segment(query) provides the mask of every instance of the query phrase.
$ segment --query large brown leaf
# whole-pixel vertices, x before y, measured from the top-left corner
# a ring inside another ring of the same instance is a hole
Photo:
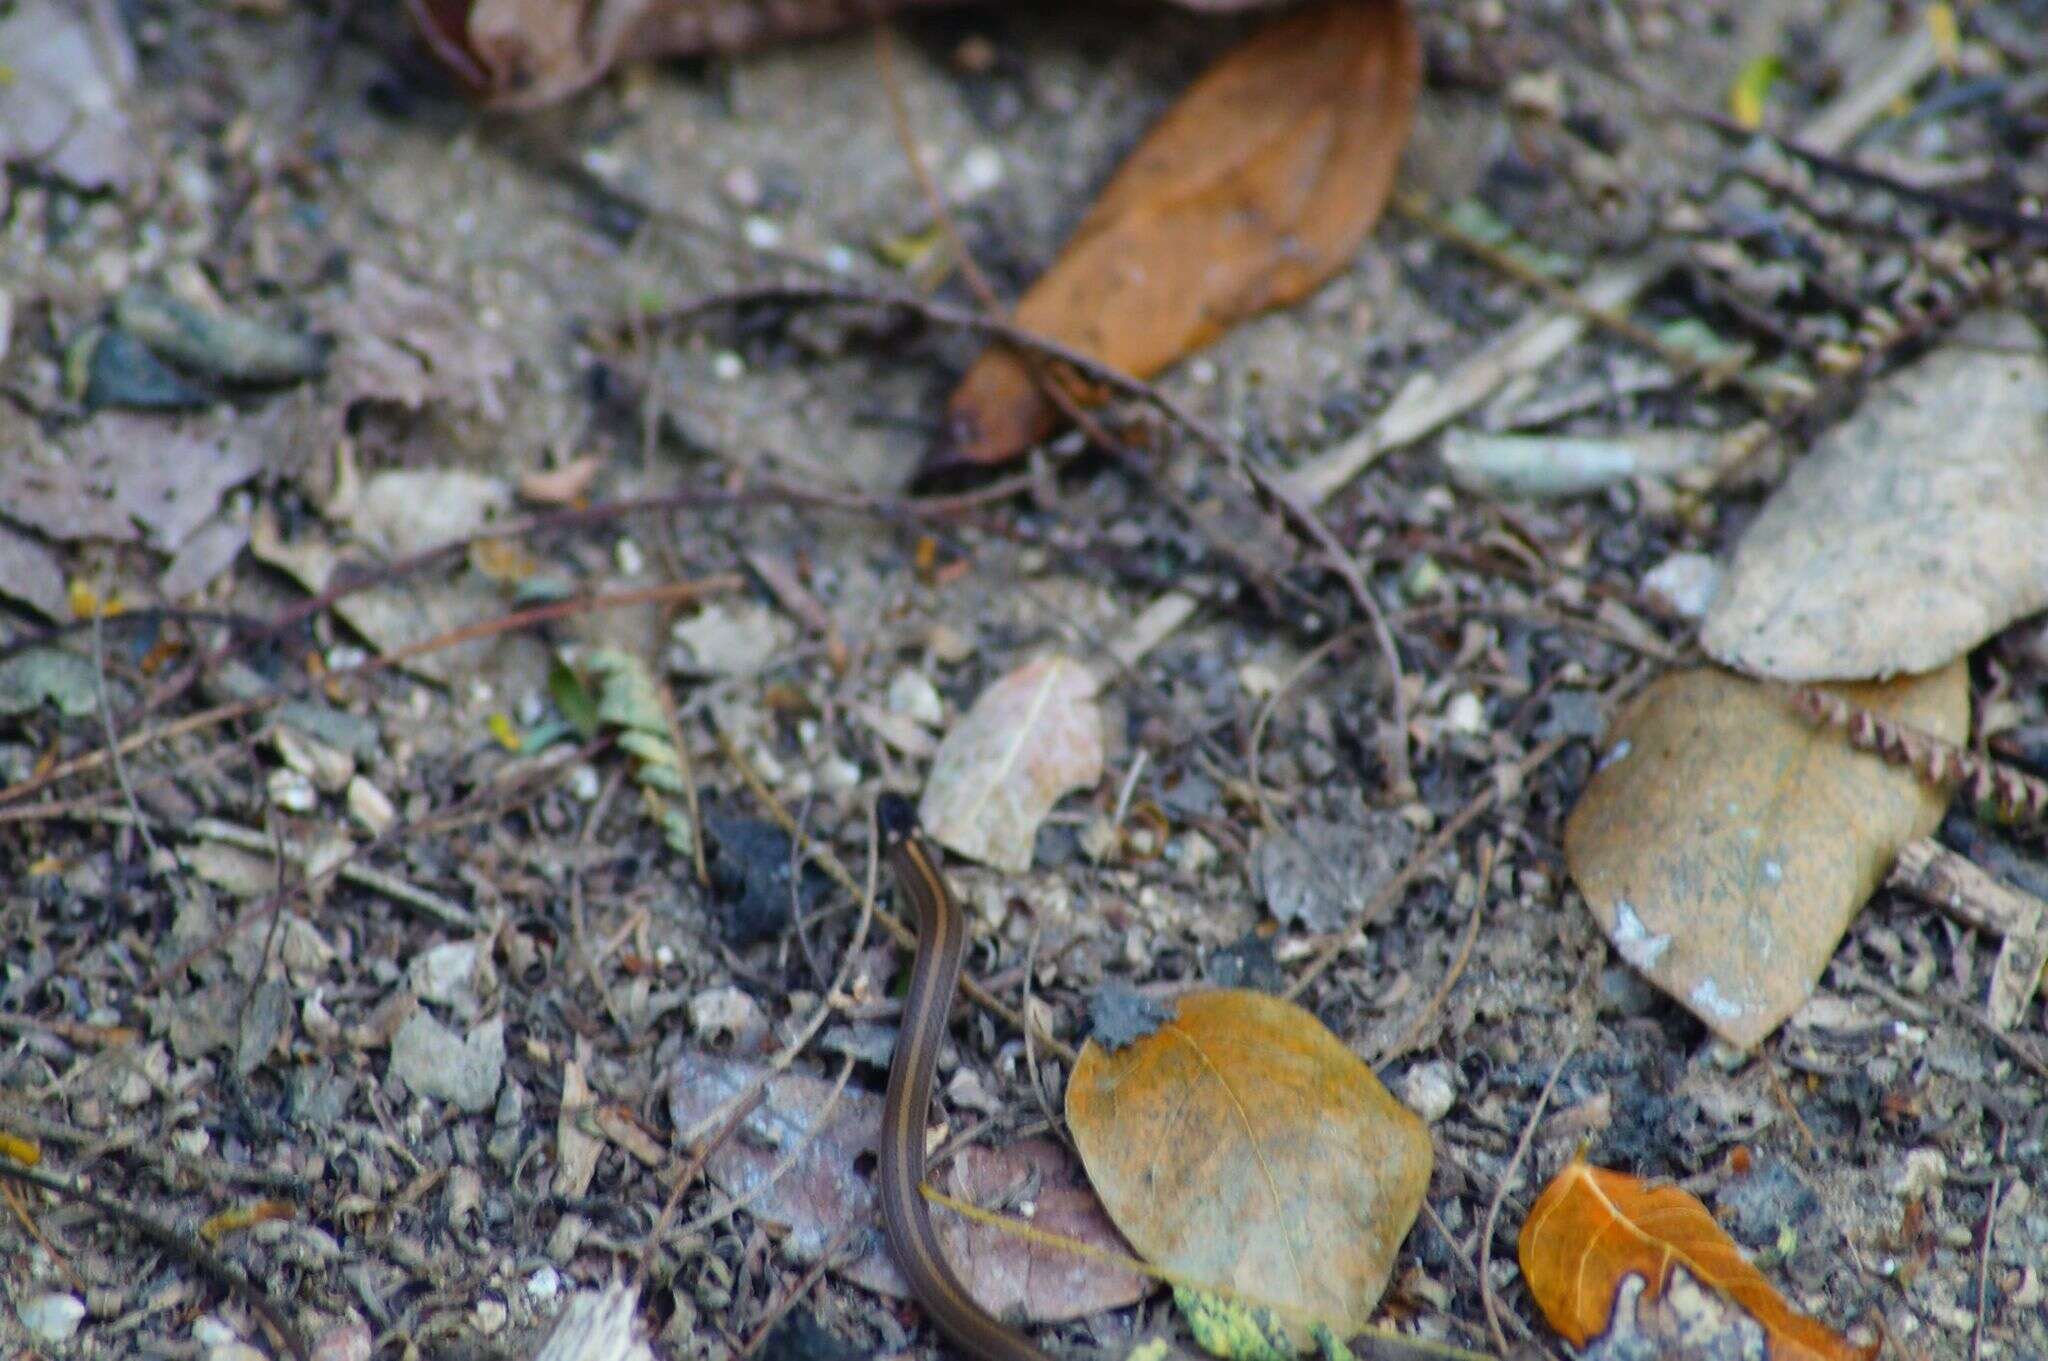
[[[1015,311],[1018,324],[1138,377],[1149,377],[1250,314],[1299,299],[1344,265],[1383,209],[1410,126],[1420,79],[1419,41],[1402,0],[1331,0],[1280,18],[1219,60],[1152,130],[1112,180],[1051,269],[1028,292]],[[946,434],[933,465],[1004,461],[1054,429],[1057,413],[1020,357],[996,348],[977,360],[950,401]]]
[[[1641,1302],[1659,1301],[1685,1276],[1738,1307],[1739,1314],[1716,1314],[1694,1307],[1683,1343],[1691,1350],[1653,1354],[1722,1355],[1714,1339],[1695,1331],[1704,1319],[1716,1330],[1751,1324],[1762,1332],[1769,1361],[1869,1361],[1878,1347],[1856,1347],[1808,1316],[1795,1312],[1721,1229],[1701,1201],[1675,1186],[1651,1183],[1574,1159],[1555,1177],[1529,1213],[1518,1240],[1518,1258],[1528,1289],[1552,1327],[1578,1348],[1615,1326],[1654,1331],[1640,1305],[1621,1318],[1615,1305],[1630,1299],[1629,1277],[1641,1281]],[[1732,1348],[1725,1354],[1752,1355]]]
[[[1765,1037],[1808,998],[1851,919],[1885,874],[1902,846],[1937,826],[1949,797],[1910,772],[1850,747],[1838,732],[1805,723],[1791,708],[1787,690],[1705,668],[1662,677],[1616,726],[1609,749],[1566,825],[1565,848],[1572,875],[1619,954],[1724,1039],[1745,1049]],[[1968,685],[1963,662],[1931,675],[1877,684],[1826,687],[1851,702],[1956,743],[1968,730]]]
[[[1422,1121],[1389,1094],[1369,1069],[1311,1015],[1290,1003],[1253,991],[1223,990],[1187,995],[1160,1029],[1111,1054],[1092,1040],[1084,1047],[1067,1090],[1067,1116],[1090,1179],[1119,1229],[1146,1259],[1183,1276],[1265,1305],[1307,1336],[1307,1325],[1321,1321],[1342,1338],[1361,1330],[1385,1287],[1396,1251],[1418,1211],[1430,1177],[1433,1150]]]

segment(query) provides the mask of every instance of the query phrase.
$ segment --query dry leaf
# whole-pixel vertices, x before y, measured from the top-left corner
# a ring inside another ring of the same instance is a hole
[[[173,551],[213,515],[227,491],[256,475],[263,467],[254,442],[232,421],[209,414],[173,418],[104,411],[62,435],[63,451],[32,442],[20,465],[12,467],[5,508],[9,517],[58,540],[103,539],[124,542],[143,540],[162,551]]]
[[[1795,466],[1746,533],[1707,617],[1701,642],[1714,658],[1745,672],[1789,680],[1860,679],[1934,670],[1963,653],[2048,601],[2048,392],[2048,349],[2035,326],[2015,312],[1975,316],[1954,338],[1877,387],[1853,417],[1827,432]]]
[[[333,611],[380,653],[387,654],[482,621],[496,611],[497,597],[489,583],[468,573],[453,581],[431,574],[416,573],[392,584],[355,590],[336,601]],[[285,540],[272,507],[260,504],[251,522],[250,549],[254,558],[287,574],[313,595],[326,591],[341,572],[360,572],[374,567],[365,554],[350,552],[330,542],[318,529],[309,526],[295,540]],[[399,664],[410,672],[445,683],[461,676],[476,674],[496,644],[491,640],[477,640],[409,657]]]
[[[431,50],[474,94],[493,106],[530,108],[562,99],[600,78],[617,62],[679,56],[706,51],[730,52],[822,34],[898,10],[945,4],[953,0],[407,0],[407,7]],[[1256,8],[1279,0],[1177,0],[1188,10],[1223,11]]]
[[[26,605],[52,622],[66,620],[71,614],[63,571],[55,555],[41,543],[0,523],[0,595]]]
[[[1251,314],[1300,299],[1346,264],[1384,207],[1410,126],[1421,73],[1419,40],[1401,0],[1333,0],[1280,18],[1221,59],[1181,99],[1122,165],[1054,264],[1017,305],[1018,324],[1140,378],[1154,374]],[[989,463],[1008,459],[1053,429],[1057,416],[1024,361],[1008,350],[990,350],[971,368],[950,401],[946,436],[932,464]]]
[[[1716,670],[1702,669],[1665,676],[1616,724],[1609,747],[1566,827],[1565,848],[1571,873],[1619,954],[1728,1042],[1747,1048],[1775,1029],[1808,998],[1850,920],[1884,876],[1901,846],[1938,825],[1948,794],[1798,718],[1785,690]],[[1828,687],[1849,701],[1955,742],[1968,728],[1968,675],[1960,661],[1938,673],[1884,684]]]
[[[1795,1312],[1741,1253],[1699,1200],[1675,1186],[1650,1183],[1574,1159],[1551,1182],[1530,1212],[1518,1239],[1518,1259],[1528,1288],[1550,1324],[1576,1347],[1583,1347],[1615,1325],[1647,1330],[1641,1304],[1661,1299],[1669,1288],[1678,1296],[1696,1283],[1741,1307],[1734,1319],[1688,1302],[1682,1312],[1700,1331],[1685,1335],[1685,1357],[1718,1356],[1714,1330],[1747,1319],[1763,1330],[1769,1361],[1868,1361],[1879,1348],[1854,1346],[1810,1317]]]
[[[558,466],[521,475],[516,486],[520,500],[543,505],[573,505],[584,497],[595,479],[604,469],[606,461],[598,455],[585,455]]]
[[[136,136],[125,106],[137,76],[137,57],[119,9],[108,0],[24,0],[0,17],[0,53],[5,55],[6,79],[0,79],[0,167],[21,161],[85,189],[126,189],[148,165],[148,155]]]
[[[1148,1260],[1210,1288],[1220,1287],[1272,1309],[1303,1334],[1318,1320],[1342,1338],[1362,1329],[1387,1284],[1397,1250],[1419,1210],[1431,1174],[1432,1148],[1422,1121],[1390,1095],[1370,1070],[1308,1012],[1276,998],[1243,990],[1218,990],[1181,997],[1175,1018],[1113,1054],[1091,1040],[1079,1058],[1067,1092],[1067,1116],[1089,1177],[1119,1228]]]
[[[1103,775],[1103,733],[1094,677],[1077,661],[1056,655],[1029,662],[988,687],[941,743],[919,806],[919,818],[932,839],[961,855],[1016,874],[1030,868],[1037,829],[1055,802],[1068,791],[1094,785]]]
[[[317,300],[314,311],[321,326],[337,338],[329,369],[332,388],[344,405],[361,400],[390,402],[416,412],[431,402],[445,403],[459,411],[475,411],[491,423],[505,419],[501,388],[513,378],[515,361],[511,349],[457,300],[367,260],[356,260],[345,295]]]
[[[881,1097],[845,1089],[820,1127],[833,1083],[784,1071],[769,1078],[763,1102],[708,1159],[707,1171],[729,1196],[752,1195],[748,1210],[759,1220],[787,1227],[780,1246],[796,1261],[814,1261],[847,1224],[879,1223],[870,1170],[880,1131]],[[971,1224],[941,1207],[932,1214],[949,1262],[976,1299],[997,1318],[1022,1312],[1030,1321],[1062,1321],[1128,1305],[1150,1290],[1146,1278],[1023,1240],[994,1227]],[[935,1188],[972,1203],[994,1206],[1022,1187],[1032,1187],[1030,1223],[1037,1229],[1117,1253],[1129,1252],[1063,1148],[1048,1141],[1031,1140],[999,1150],[974,1145],[929,1178]],[[764,1064],[687,1052],[679,1057],[668,1081],[673,1127],[686,1131],[715,1116],[768,1070]],[[902,1299],[910,1291],[879,1232],[854,1239],[865,1248],[840,1274],[866,1288]],[[756,1191],[799,1145],[796,1159],[772,1186]]]

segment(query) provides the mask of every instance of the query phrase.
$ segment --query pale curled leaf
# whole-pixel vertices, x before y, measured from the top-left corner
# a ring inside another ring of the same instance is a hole
[[[1616,725],[1607,752],[1566,825],[1565,848],[1570,871],[1618,954],[1730,1043],[1747,1048],[1771,1032],[1806,1000],[1851,919],[1885,874],[1900,847],[1939,824],[1947,794],[1799,719],[1783,689],[1711,669],[1674,674],[1657,681]],[[1968,677],[1960,662],[1932,675],[1877,685],[1833,687],[1851,702],[1956,741],[1968,730]]]
[[[1068,657],[1053,655],[1024,664],[987,688],[941,743],[919,805],[919,818],[931,838],[962,856],[1017,874],[1030,868],[1037,829],[1056,801],[1070,790],[1092,786],[1101,779],[1104,757],[1101,713],[1095,699],[1097,682],[1084,666]]]
[[[1277,1312],[1300,1342],[1320,1323],[1341,1337],[1358,1333],[1377,1304],[1429,1183],[1433,1149],[1421,1120],[1398,1102],[1359,1059],[1307,1012],[1278,998],[1239,989],[1188,994],[1161,1028],[1112,1053],[1090,1040],[1067,1088],[1067,1116],[1091,1181],[1117,1225],[1141,1254],[1179,1279],[1209,1284]]]
[[[1706,620],[1701,642],[1714,658],[1743,671],[1785,680],[1863,679],[1938,669],[2019,618],[2048,605],[2048,347],[2036,327],[2018,313],[1999,312],[1973,318],[1953,339],[1877,386],[1854,415],[1829,431],[1799,460],[1744,536]]]

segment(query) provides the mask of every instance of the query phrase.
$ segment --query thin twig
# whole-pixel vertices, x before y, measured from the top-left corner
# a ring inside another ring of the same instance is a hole
[[[1345,928],[1328,936],[1313,962],[1299,975],[1282,996],[1294,1001],[1354,943],[1361,931],[1398,901],[1413,881],[1430,868],[1468,826],[1497,802],[1502,781],[1493,779],[1460,810],[1374,896]],[[1516,782],[1524,782],[1573,740],[1564,735],[1547,740],[1514,766]]]
[[[721,730],[714,730],[722,749],[762,807],[792,839],[847,891],[854,894],[904,949],[916,950],[916,934],[893,915],[874,903],[873,896],[863,891],[830,847],[810,839],[768,787],[734,740]],[[978,982],[963,974],[960,980],[960,990],[977,1005],[994,1014],[1022,1034],[1027,1028],[1028,1020],[992,994]],[[1075,1049],[1053,1036],[1041,1033],[1040,1037],[1046,1047],[1071,1067],[1077,1057]]]
[[[866,1225],[850,1222],[840,1226],[816,1260],[779,1300],[768,1309],[760,1322],[737,1353],[736,1361],[744,1361],[758,1350],[778,1323],[810,1290],[829,1268],[835,1266],[835,1258],[857,1231]]]
[[[310,1361],[311,1354],[297,1329],[282,1315],[266,1293],[251,1280],[229,1269],[225,1262],[209,1251],[195,1236],[183,1233],[97,1192],[76,1185],[60,1177],[0,1158],[0,1177],[39,1187],[62,1198],[86,1205],[182,1261],[249,1306],[298,1361]]]
[[[765,1086],[756,1085],[743,1092],[731,1104],[718,1128],[693,1151],[689,1160],[672,1181],[669,1193],[643,1244],[633,1277],[635,1289],[648,1279],[653,1256],[666,1234],[668,1226],[683,1194],[718,1148],[722,1146],[761,1103],[765,1096]]]
[[[2003,1193],[2003,1176],[1994,1175],[1989,1192],[1981,1237],[1977,1282],[1975,1320],[1972,1334],[1971,1361],[1981,1361],[1987,1316],[1989,1267],[1998,1211]],[[1996,1155],[2001,1165],[2006,1157],[2007,1127],[2001,1122]]]
[[[1376,1067],[1405,1054],[1446,1001],[1469,961],[1481,924],[1485,918],[1488,889],[1499,848],[1499,842],[1490,842],[1482,852],[1478,876],[1478,889],[1459,948],[1448,970],[1429,1000],[1396,1040],[1382,1050],[1370,1063]]]
[[[1409,735],[1408,711],[1400,654],[1383,609],[1370,590],[1353,556],[1346,551],[1312,507],[1288,487],[1283,479],[1267,474],[1251,464],[1245,466],[1257,485],[1295,519],[1322,548],[1331,565],[1349,589],[1354,600],[1369,621],[1388,672],[1393,722],[1392,738],[1382,745],[1391,769],[1390,792],[1395,799],[1405,801],[1413,797],[1415,790],[1408,751]]]
[[[1500,1209],[1527,1153],[1554,1090],[1567,1064],[1580,1046],[1580,1037],[1575,1035],[1559,1058],[1532,1109],[1513,1154],[1501,1175],[1483,1222],[1479,1253],[1479,1270],[1482,1304],[1495,1346],[1504,1356],[1508,1349],[1490,1279],[1491,1252]]]
[[[131,736],[106,748],[90,752],[0,791],[0,823],[33,816],[33,810],[14,810],[6,807],[63,779],[89,772],[146,746],[265,711],[318,684],[371,675],[404,662],[449,647],[589,611],[695,599],[704,594],[740,589],[745,583],[735,574],[726,574],[697,581],[583,596],[520,610],[444,633],[321,675],[297,674],[267,694],[224,704]],[[290,627],[307,601],[282,612],[260,636],[272,638]],[[431,560],[482,537],[501,537],[500,533],[473,537],[414,556]],[[360,579],[322,594],[335,601],[365,585]],[[673,498],[651,497],[631,509],[655,508]],[[224,660],[230,651],[224,648],[212,655]],[[145,702],[144,713],[155,706]]]

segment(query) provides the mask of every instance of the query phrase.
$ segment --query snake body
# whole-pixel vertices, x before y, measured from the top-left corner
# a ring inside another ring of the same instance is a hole
[[[982,1361],[1051,1361],[1049,1355],[978,1306],[947,1263],[920,1190],[925,1174],[925,1132],[935,1066],[961,967],[968,933],[964,916],[921,832],[909,801],[886,793],[877,803],[878,823],[899,890],[915,911],[918,944],[887,1086],[879,1162],[879,1192],[888,1241],[918,1300],[937,1327],[963,1352]]]

